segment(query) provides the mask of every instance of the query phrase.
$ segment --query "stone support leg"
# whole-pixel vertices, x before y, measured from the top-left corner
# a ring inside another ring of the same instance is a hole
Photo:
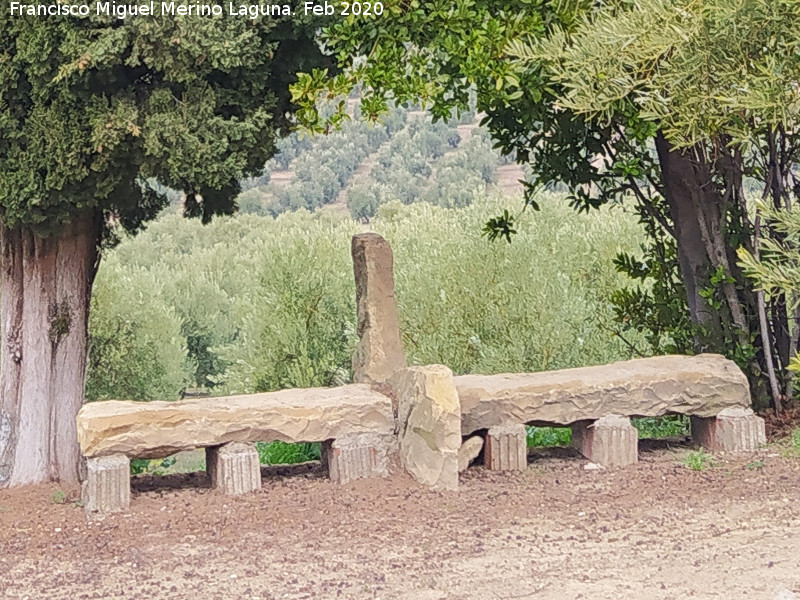
[[[765,428],[764,420],[753,413],[752,409],[736,407],[725,409],[719,413],[717,417],[707,418],[691,417],[691,429],[693,440],[698,444],[711,451],[739,452],[756,450],[760,446],[766,443]]]
[[[363,434],[342,438],[324,443],[322,450],[322,463],[327,466],[331,480],[336,483],[343,484],[356,479],[387,476],[388,469],[389,442],[382,436],[375,434]]]
[[[630,422],[630,418],[614,415],[609,415],[595,421],[582,421],[572,425],[573,437],[573,446],[584,456],[593,462],[608,467],[626,466],[638,462],[638,431]]]
[[[527,432],[525,426],[521,424],[495,426],[488,430],[485,444],[484,457],[484,465],[489,470],[512,471],[524,471],[527,467]]]
[[[130,505],[130,462],[127,456],[120,454],[87,459],[86,464],[87,469],[86,480],[83,485],[83,500],[87,511],[94,512],[107,513],[128,510]]]
[[[218,488],[220,492],[230,495],[236,495],[251,492],[261,488],[261,475],[259,457],[254,444],[246,443],[230,443],[225,445],[206,448],[206,460],[207,470],[213,488]]]

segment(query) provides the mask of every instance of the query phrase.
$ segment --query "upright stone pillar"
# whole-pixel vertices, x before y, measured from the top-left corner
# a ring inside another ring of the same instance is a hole
[[[486,438],[484,454],[484,467],[490,470],[503,471],[525,471],[527,467],[527,432],[524,424],[498,425],[489,429]]]
[[[400,336],[399,323],[394,287],[392,250],[385,239],[374,233],[363,233],[352,237],[352,255],[356,287],[358,341],[352,361],[354,382],[358,383],[385,384],[393,374],[407,365]]]
[[[638,463],[638,431],[631,423],[629,418],[616,415],[609,415],[594,421],[582,421],[573,425],[573,447],[592,462],[608,467],[625,466]]]
[[[407,368],[397,375],[399,439],[401,465],[421,484],[437,489],[454,490],[458,487],[459,450],[461,446],[461,418],[460,403],[452,372],[447,367],[439,365]]]
[[[716,417],[706,418],[691,417],[691,431],[693,439],[696,443],[712,451],[722,451],[733,452],[752,451],[766,443],[765,426],[764,420],[756,415],[751,409],[742,407],[730,407],[721,411]]]
[[[225,494],[236,495],[247,493],[260,489],[262,484],[259,457],[254,444],[244,443],[230,443],[225,445],[206,448],[206,460],[207,472],[211,480],[212,486]]]
[[[85,507],[88,512],[110,513],[129,509],[130,503],[130,462],[127,456],[122,454],[92,458],[88,458],[86,462],[86,480],[83,484],[82,494]]]

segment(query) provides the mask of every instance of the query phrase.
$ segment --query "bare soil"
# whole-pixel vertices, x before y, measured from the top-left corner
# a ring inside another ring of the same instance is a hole
[[[526,178],[519,164],[512,164],[500,166],[496,169],[497,180],[496,186],[498,190],[507,195],[518,193],[524,189],[522,185],[519,181]]]
[[[525,473],[496,473],[475,466],[464,473],[458,493],[439,493],[422,489],[404,476],[332,486],[317,463],[267,471],[262,491],[242,497],[225,497],[210,489],[202,474],[136,477],[130,512],[90,521],[69,495],[77,492],[48,485],[0,491],[0,598],[42,600],[98,598],[170,600],[289,599],[578,599],[791,598],[800,593],[800,459],[773,446],[753,456],[717,456],[715,465],[698,473],[682,464],[689,448],[662,443],[643,444],[639,465],[622,469],[586,470],[587,461],[566,450],[538,451]]]

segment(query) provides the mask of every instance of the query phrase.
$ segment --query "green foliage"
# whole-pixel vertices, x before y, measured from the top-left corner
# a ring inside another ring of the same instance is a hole
[[[431,123],[429,119],[416,118],[409,121],[409,127],[397,135],[379,151],[370,176],[371,183],[351,188],[348,193],[348,207],[353,218],[370,219],[376,214],[380,206],[392,201],[399,201],[405,204],[421,201],[449,208],[466,207],[485,191],[487,185],[493,182],[500,157],[481,128],[474,129],[470,140],[462,144],[455,122],[441,122]]]
[[[562,32],[553,36],[532,52],[520,51],[527,58],[548,60],[557,81],[563,82],[566,89],[560,101],[567,108],[611,121],[623,103],[633,99],[642,118],[655,123],[677,145],[690,146],[724,136],[734,143],[749,144],[768,128],[780,126],[792,127],[800,115],[800,109],[793,83],[786,80],[800,72],[800,59],[795,50],[799,41],[800,7],[792,0],[714,0],[698,4],[690,1],[641,0],[621,6],[622,10],[605,10],[576,27],[570,39]]]
[[[613,260],[616,269],[635,282],[635,286],[627,285],[612,293],[611,301],[613,305],[618,334],[623,337],[632,331],[639,333],[647,342],[647,349],[639,349],[645,353],[662,354],[694,354],[694,337],[695,329],[691,321],[686,299],[686,293],[679,275],[676,241],[653,227],[649,240],[641,246],[642,258],[635,258],[632,254],[620,253]]]
[[[387,194],[382,194],[378,189],[380,185],[373,185],[371,186],[360,186],[352,188],[348,191],[347,202],[348,208],[353,218],[359,220],[369,219],[376,214],[380,205],[384,203],[383,199]]]
[[[757,459],[749,462],[746,466],[747,469],[752,471],[755,470],[759,470],[764,468],[766,464],[763,459]]]
[[[162,475],[177,462],[174,457],[168,457],[168,458],[152,460],[148,459],[132,459],[130,462],[130,469],[131,475],[149,474]]]
[[[249,215],[217,220],[204,227],[173,214],[164,215],[138,237],[126,241],[110,253],[100,280],[143,282],[140,289],[121,296],[142,301],[142,311],[157,316],[156,306],[170,306],[170,327],[161,324],[153,328],[154,348],[180,348],[169,361],[154,354],[142,362],[151,373],[166,371],[174,382],[192,380],[195,373],[220,386],[219,393],[245,393],[292,387],[336,385],[349,381],[352,351],[355,345],[355,295],[349,246],[351,236],[362,228],[358,223],[300,211],[274,218]],[[514,245],[491,245],[479,236],[480,224],[501,206],[502,200],[481,198],[467,208],[451,210],[422,203],[408,206],[393,202],[382,206],[370,225],[389,240],[394,250],[396,283],[405,349],[412,364],[445,363],[459,373],[525,372],[610,362],[631,357],[631,350],[604,326],[614,315],[607,300],[622,280],[608,265],[619,251],[633,251],[640,233],[637,224],[623,213],[608,210],[593,218],[574,215],[555,195],[543,194],[541,213],[523,215],[517,224],[519,232]],[[114,322],[118,304],[99,295],[93,318],[99,323]],[[113,353],[103,374],[126,370],[127,356]],[[205,355],[196,351],[186,365],[191,336],[202,336]],[[210,368],[197,372],[201,356],[212,359]],[[91,372],[97,387],[110,376]]]
[[[743,247],[738,250],[740,265],[748,276],[754,280],[758,289],[763,290],[769,297],[787,293],[797,302],[800,297],[800,208],[795,206],[790,210],[781,210],[765,202],[756,202],[756,209],[767,226],[778,235],[772,238],[768,237],[761,238],[758,250],[758,257]]]
[[[782,295],[775,296],[767,306],[769,344],[761,336],[756,297],[731,259],[739,245],[753,252],[754,225],[748,216],[743,193],[757,181],[774,206],[787,206],[797,201],[796,167],[800,153],[797,52],[800,6],[793,0],[714,0],[707,2],[644,0],[633,2],[489,2],[469,0],[454,6],[431,3],[413,4],[389,0],[384,18],[368,24],[342,19],[323,33],[344,71],[333,77],[321,70],[302,75],[292,92],[304,108],[299,115],[312,130],[324,127],[326,119],[312,108],[320,92],[346,94],[359,81],[365,115],[379,115],[389,98],[402,103],[425,102],[439,119],[469,107],[469,93],[476,94],[476,106],[502,153],[532,166],[525,205],[535,208],[538,190],[564,186],[573,207],[583,210],[623,201],[634,206],[650,238],[641,261],[648,265],[647,283],[621,291],[616,300],[621,328],[647,334],[649,347],[658,352],[686,349],[724,352],[746,370],[756,402],[762,403],[767,361],[775,362],[779,375],[789,364],[792,324]],[[512,221],[501,216],[487,223],[487,235],[510,240]],[[673,159],[690,163],[686,175],[665,172]],[[675,257],[669,238],[681,238]],[[672,222],[677,213],[685,222]]]
[[[246,212],[277,215],[283,212],[303,208],[313,210],[337,200],[341,191],[348,185],[352,176],[368,155],[375,151],[388,140],[404,125],[405,113],[402,109],[394,109],[388,114],[387,123],[373,124],[363,121],[349,122],[328,134],[303,139],[306,143],[298,142],[286,145],[286,154],[280,154],[267,165],[268,169],[291,167],[295,174],[288,186],[271,186],[258,188],[258,192],[248,191],[239,196],[239,205],[247,207]],[[297,139],[294,134],[290,139]]]
[[[191,377],[192,363],[188,354],[181,319],[170,298],[165,297],[166,286],[145,269],[124,269],[117,261],[117,256],[111,256],[97,277],[90,314],[86,400],[117,399],[141,400],[176,399]]]
[[[292,107],[288,88],[296,71],[328,64],[313,36],[322,22],[302,16],[301,3],[294,3],[297,15],[260,19],[155,16],[120,20],[114,16],[94,15],[84,18],[12,18],[8,2],[0,5],[0,173],[0,215],[5,226],[26,225],[44,233],[57,229],[62,222],[99,210],[127,231],[135,231],[163,207],[167,199],[145,182],[151,178],[166,186],[186,191],[185,213],[208,220],[212,215],[232,212],[241,176],[258,173],[275,148],[276,133],[287,128]]]
[[[572,442],[572,432],[570,428],[536,427],[530,425],[527,429],[527,447],[564,447],[569,446]]]
[[[714,456],[706,452],[702,449],[688,453],[684,459],[684,465],[688,468],[694,471],[703,471],[714,466],[715,462]]]
[[[320,460],[321,452],[321,444],[317,443],[303,443],[291,444],[278,441],[269,443],[257,442],[256,446],[259,456],[260,463],[268,465],[293,464],[317,460]]]
[[[669,416],[657,417],[636,418],[632,419],[632,424],[637,428],[640,439],[659,439],[672,437],[687,436],[690,432],[690,421],[686,416],[680,415],[667,415]]]

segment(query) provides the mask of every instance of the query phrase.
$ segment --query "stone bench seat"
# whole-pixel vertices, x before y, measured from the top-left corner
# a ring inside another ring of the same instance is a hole
[[[587,456],[606,464],[628,464],[636,461],[635,443],[637,434],[628,417],[654,417],[672,414],[692,416],[692,432],[696,441],[714,450],[749,450],[764,442],[764,421],[752,414],[748,380],[735,363],[719,355],[702,354],[695,356],[660,356],[605,365],[526,374],[467,375],[454,378],[461,406],[461,433],[465,436],[480,430],[489,430],[487,452],[498,468],[518,469],[522,461],[525,439],[524,424],[547,426],[572,426],[574,444]],[[621,444],[626,447],[618,453],[607,445]],[[608,443],[603,442],[607,433]]]
[[[84,404],[78,415],[78,437],[83,456],[94,457],[121,453],[131,458],[159,458],[181,451],[220,445],[231,442],[322,442],[351,435],[371,433],[392,435],[394,428],[391,400],[363,383],[333,388],[289,389],[266,393],[214,398],[199,398],[168,402],[103,401]]]
[[[226,493],[237,494],[254,490],[262,486],[258,455],[253,442],[324,442],[323,460],[327,465],[332,479],[341,483],[361,477],[386,474],[388,450],[395,428],[391,398],[374,391],[364,383],[334,388],[290,389],[267,393],[214,398],[199,398],[170,402],[101,401],[83,405],[77,417],[79,443],[87,464],[87,477],[84,498],[89,509],[105,512],[127,508],[130,494],[129,463],[130,458],[160,458],[182,451],[205,448],[207,469],[214,485]]]

